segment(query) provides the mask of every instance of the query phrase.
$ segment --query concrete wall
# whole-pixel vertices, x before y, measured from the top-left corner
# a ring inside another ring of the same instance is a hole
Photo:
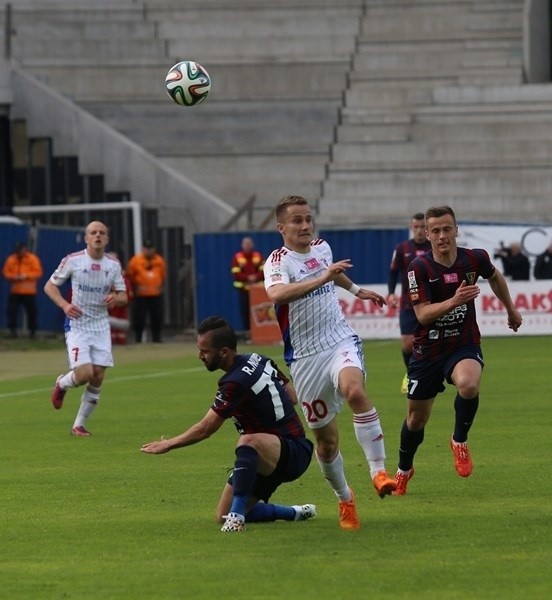
[[[195,231],[216,230],[235,214],[235,210],[215,196],[161,162],[148,152],[36,79],[15,68],[12,75],[13,102],[11,115],[13,119],[26,119],[29,137],[53,136],[55,154],[78,156],[81,173],[86,174],[104,173],[107,190],[129,191],[133,200],[147,207],[162,207],[170,212],[170,222],[160,222],[161,226],[186,226],[187,235],[192,235]]]

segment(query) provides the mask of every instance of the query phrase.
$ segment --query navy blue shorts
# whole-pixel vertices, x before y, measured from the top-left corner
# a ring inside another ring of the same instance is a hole
[[[467,345],[457,349],[452,355],[442,357],[436,360],[416,359],[416,354],[410,359],[408,370],[408,399],[417,400],[425,400],[433,398],[439,393],[445,391],[444,381],[450,384],[453,383],[450,378],[455,365],[463,359],[470,358],[478,361],[484,367],[483,355],[479,345]]]
[[[281,446],[281,453],[279,461],[273,473],[268,476],[257,475],[253,490],[253,496],[260,500],[267,502],[276,489],[283,483],[292,481],[300,477],[309,468],[313,453],[313,443],[305,437],[296,439],[280,438]],[[232,476],[230,476],[227,483],[232,484]]]
[[[417,324],[418,323],[414,309],[408,309],[406,310],[401,310],[399,314],[399,319],[400,331],[401,335],[413,335]]]

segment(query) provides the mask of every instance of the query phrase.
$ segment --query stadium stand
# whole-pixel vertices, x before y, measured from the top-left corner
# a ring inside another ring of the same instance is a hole
[[[410,214],[429,204],[452,203],[464,217],[481,220],[523,220],[530,217],[549,221],[549,205],[552,188],[549,142],[552,124],[550,107],[551,85],[528,85],[524,82],[523,59],[523,1],[483,1],[476,2],[369,2],[364,16],[345,101],[320,204],[322,222],[344,223],[346,214],[362,215],[361,222],[394,222],[394,214]]]
[[[262,222],[279,196],[292,192],[305,194],[319,203],[319,225],[402,224],[404,217],[431,203],[453,203],[464,219],[514,221],[530,217],[549,221],[549,199],[552,193],[552,172],[550,168],[551,88],[547,83],[527,83],[524,68],[524,12],[529,2],[522,0],[363,0],[189,0],[111,1],[60,0],[15,0],[12,55],[21,70],[34,76],[145,151],[172,173],[179,173],[203,190],[216,217],[203,221],[220,227],[251,195],[256,197],[254,223]],[[170,66],[185,57],[203,63],[213,78],[213,89],[206,104],[188,109],[171,104],[163,89],[163,77]],[[54,149],[60,133],[52,130]],[[170,212],[171,222],[183,217]],[[222,205],[232,207],[221,217]]]

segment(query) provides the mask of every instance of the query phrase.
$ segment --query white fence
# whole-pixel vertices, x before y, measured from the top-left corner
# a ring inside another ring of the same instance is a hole
[[[523,282],[509,282],[509,288],[513,301],[523,317],[523,325],[515,335],[507,326],[507,314],[502,305],[494,295],[488,283],[481,279],[478,283],[481,289],[481,293],[475,302],[479,326],[483,337],[488,336],[527,335],[552,335],[552,280]],[[381,309],[371,302],[359,300],[341,288],[336,288],[347,320],[362,339],[391,339],[400,337],[398,311],[385,306]],[[363,287],[373,290],[385,296],[387,292],[387,286],[382,284],[363,284]]]

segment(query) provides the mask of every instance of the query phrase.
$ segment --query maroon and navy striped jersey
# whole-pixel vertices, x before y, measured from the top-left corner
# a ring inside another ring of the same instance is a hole
[[[299,438],[305,436],[304,428],[292,402],[284,387],[289,381],[270,358],[255,353],[238,355],[230,370],[219,380],[217,393],[211,409],[224,419],[233,418],[236,427],[240,433],[269,433],[286,438]]]
[[[410,300],[413,306],[424,302],[437,303],[442,302],[454,296],[456,290],[463,280],[474,285],[479,277],[487,279],[493,275],[495,268],[491,262],[488,253],[482,249],[457,248],[457,259],[450,268],[436,262],[431,251],[413,260],[409,265],[407,275]],[[480,333],[476,318],[475,305],[473,300],[453,309],[428,325],[417,324],[414,335],[414,356],[434,358],[448,354],[460,346],[480,343]]]
[[[401,281],[400,310],[411,309],[408,287],[408,281],[406,275],[409,264],[416,258],[424,254],[431,249],[431,243],[427,240],[420,244],[411,239],[408,239],[396,245],[392,256],[390,268],[390,283],[392,283],[393,290],[389,289],[390,293],[394,292],[394,288],[400,275]]]

